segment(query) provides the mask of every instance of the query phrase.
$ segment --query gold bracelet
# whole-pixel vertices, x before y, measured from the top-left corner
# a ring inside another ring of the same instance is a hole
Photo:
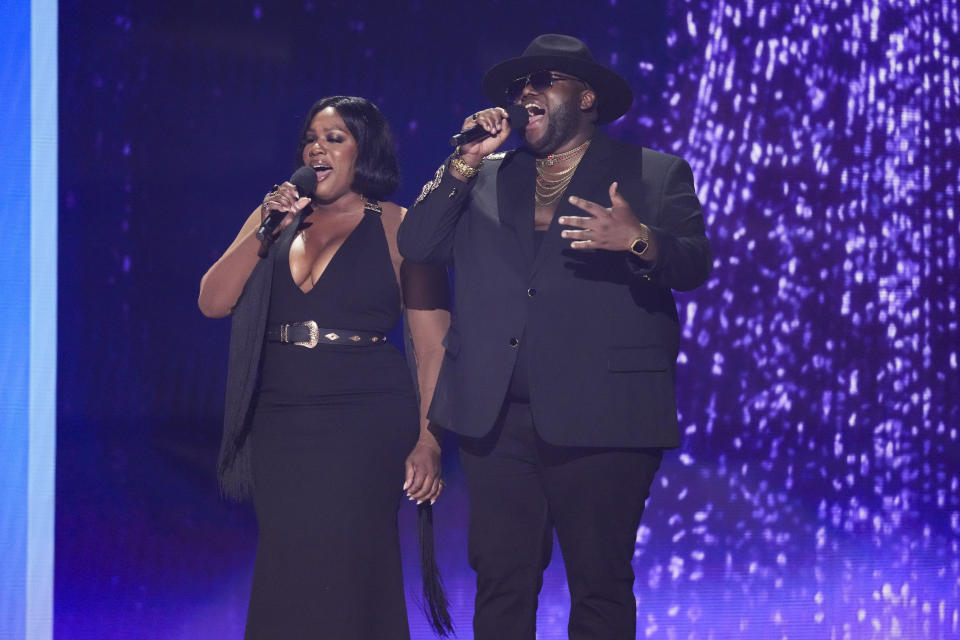
[[[454,155],[451,159],[450,164],[452,168],[464,177],[469,180],[475,177],[479,172],[479,167],[477,168],[472,167],[465,162],[459,155]]]

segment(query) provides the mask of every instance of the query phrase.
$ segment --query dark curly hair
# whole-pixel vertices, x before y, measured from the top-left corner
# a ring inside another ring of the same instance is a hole
[[[353,96],[330,96],[317,101],[310,109],[301,129],[295,165],[303,166],[303,152],[308,143],[306,137],[311,123],[316,114],[331,105],[343,120],[350,132],[357,142],[357,157],[354,177],[351,187],[355,192],[373,200],[384,200],[397,189],[399,182],[399,169],[392,134],[387,120],[376,106],[365,98]]]

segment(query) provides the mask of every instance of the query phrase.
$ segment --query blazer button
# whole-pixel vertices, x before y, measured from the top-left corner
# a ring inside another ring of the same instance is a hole
[[[528,297],[532,297],[536,296],[537,292],[538,291],[534,288],[529,288],[527,291]]]
[[[514,337],[509,340],[509,345],[514,348],[518,347],[519,343],[519,339],[515,337]]]

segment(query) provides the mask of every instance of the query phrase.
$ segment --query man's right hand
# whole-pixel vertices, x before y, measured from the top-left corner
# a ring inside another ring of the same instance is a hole
[[[496,151],[510,134],[511,130],[507,112],[503,108],[495,107],[483,110],[469,116],[465,119],[461,130],[466,130],[476,126],[480,126],[490,133],[490,137],[460,146],[460,155],[464,162],[475,168],[479,166],[484,156]]]

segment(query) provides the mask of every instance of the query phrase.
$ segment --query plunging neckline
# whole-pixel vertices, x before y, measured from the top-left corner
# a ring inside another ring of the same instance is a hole
[[[287,265],[288,279],[299,293],[303,295],[308,295],[313,292],[324,277],[331,268],[341,252],[358,230],[364,223],[368,216],[366,211],[363,211],[361,219],[359,221],[347,235],[336,249],[325,267],[318,277],[314,280],[312,285],[309,290],[305,291],[297,284],[292,272],[292,266],[290,263],[290,251],[297,234],[295,234],[291,240],[287,250]],[[312,268],[308,273],[308,278],[312,273]]]

